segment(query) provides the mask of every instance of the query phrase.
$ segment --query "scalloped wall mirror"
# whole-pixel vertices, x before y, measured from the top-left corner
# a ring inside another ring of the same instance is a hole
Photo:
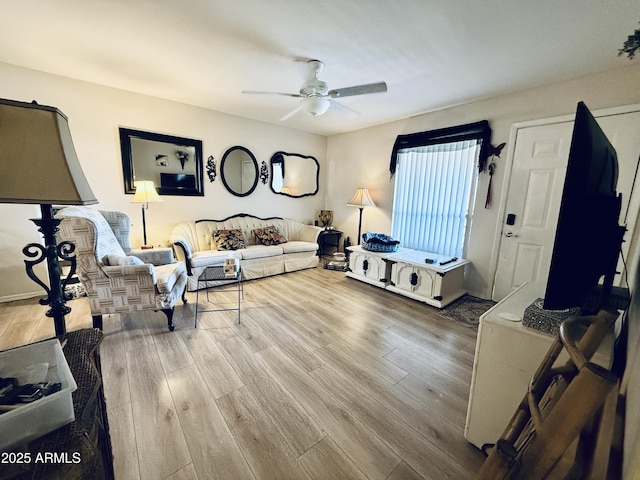
[[[315,195],[319,189],[319,162],[315,157],[293,153],[288,153],[280,151],[274,154],[271,158],[271,181],[270,185],[273,192],[277,194],[289,196],[294,198]]]

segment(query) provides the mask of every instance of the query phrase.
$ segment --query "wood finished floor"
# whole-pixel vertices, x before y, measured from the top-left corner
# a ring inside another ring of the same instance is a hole
[[[401,480],[422,479],[472,479],[483,461],[483,455],[463,438],[463,433],[477,330],[438,316],[436,309],[346,277],[342,273],[319,268],[246,282],[240,325],[235,324],[236,312],[212,312],[199,315],[198,328],[194,330],[195,293],[188,293],[188,305],[177,304],[175,316],[176,331],[169,333],[163,313],[105,316],[101,357],[117,479],[377,479]],[[52,320],[44,316],[45,309],[34,299],[0,304],[0,350],[53,336]],[[66,320],[68,331],[90,326],[90,316],[85,298],[69,302],[73,310]],[[233,306],[234,293],[219,293],[209,298],[222,305]]]

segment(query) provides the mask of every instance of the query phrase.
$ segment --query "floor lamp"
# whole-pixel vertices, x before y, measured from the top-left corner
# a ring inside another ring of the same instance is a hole
[[[63,293],[67,280],[61,281],[59,257],[72,263],[68,279],[75,273],[75,245],[70,242],[57,243],[56,234],[61,220],[53,217],[53,205],[86,205],[98,203],[85,177],[75,152],[66,116],[55,107],[0,99],[0,203],[31,204],[40,204],[42,218],[32,220],[38,227],[44,238],[44,246],[39,243],[31,243],[23,248],[23,254],[32,260],[25,260],[26,274],[46,291],[47,297],[39,301],[43,305],[49,305],[47,316],[53,318],[56,335],[66,334],[65,316],[72,310],[64,304],[69,298]],[[32,267],[45,261],[47,266],[49,285],[40,280],[34,272]]]
[[[133,198],[130,202],[135,203],[141,203],[142,205],[141,209],[142,213],[143,237],[143,242],[142,249],[150,249],[154,247],[147,244],[146,224],[145,211],[148,207],[148,204],[163,201],[159,196],[157,192],[153,181],[137,181],[135,184],[136,190]]]
[[[375,204],[371,198],[369,194],[368,189],[364,188],[357,188],[356,192],[349,202],[347,202],[347,205],[357,207],[359,208],[359,214],[358,237],[358,246],[361,242],[361,236],[362,216],[364,207],[375,207]]]

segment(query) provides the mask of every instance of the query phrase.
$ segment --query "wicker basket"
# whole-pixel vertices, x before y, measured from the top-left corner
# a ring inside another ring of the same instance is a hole
[[[368,251],[389,253],[398,251],[400,242],[385,234],[368,232],[362,235],[362,248]]]

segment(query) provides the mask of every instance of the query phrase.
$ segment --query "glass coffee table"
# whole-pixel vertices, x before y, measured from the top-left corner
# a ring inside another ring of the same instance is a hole
[[[244,294],[242,280],[242,270],[240,266],[233,276],[225,273],[223,264],[216,266],[208,266],[197,279],[198,283],[196,293],[195,327],[197,327],[198,314],[206,312],[227,311],[238,311],[237,324],[240,324],[241,299],[244,299]],[[237,307],[229,308],[203,309],[199,308],[199,296],[201,283],[204,283],[204,288],[206,295],[206,302],[209,303],[209,294],[228,292],[237,292]],[[217,283],[214,287],[208,284],[213,281],[225,283]]]

